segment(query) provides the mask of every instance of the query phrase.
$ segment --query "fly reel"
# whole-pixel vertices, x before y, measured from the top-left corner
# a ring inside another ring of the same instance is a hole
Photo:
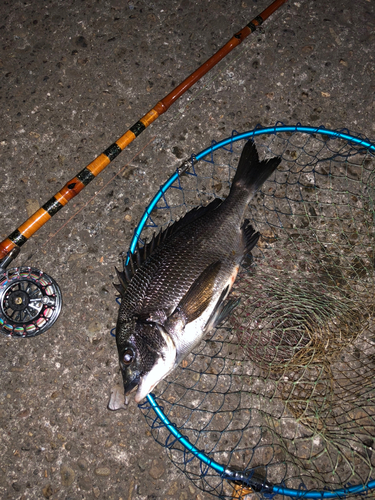
[[[51,327],[57,319],[60,313],[62,305],[62,296],[60,288],[54,279],[42,271],[31,267],[19,267],[6,270],[0,267],[0,332],[5,335],[11,337],[34,337],[42,333]]]

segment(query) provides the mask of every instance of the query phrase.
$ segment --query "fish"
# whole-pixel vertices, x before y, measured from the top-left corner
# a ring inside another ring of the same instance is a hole
[[[121,298],[116,327],[116,340],[125,396],[136,389],[135,402],[140,403],[156,386],[159,382],[169,375],[200,342],[207,333],[222,323],[239,303],[228,297],[241,264],[257,243],[260,235],[244,217],[246,208],[256,192],[280,164],[281,159],[277,157],[260,161],[254,141],[248,140],[243,148],[227,199],[216,198],[205,206],[194,208],[167,228],[161,231],[142,247],[138,246],[120,271],[116,269],[119,283],[114,285],[119,293]]]

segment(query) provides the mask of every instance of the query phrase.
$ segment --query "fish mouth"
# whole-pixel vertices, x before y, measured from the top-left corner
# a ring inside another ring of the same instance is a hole
[[[132,392],[138,385],[140,381],[140,377],[139,376],[135,376],[131,381],[125,383],[125,380],[124,383],[124,392],[125,396]]]
[[[140,381],[137,392],[136,393],[134,399],[137,404],[139,404],[143,399],[147,397],[147,396],[158,383],[161,380],[157,380],[151,384],[147,377]]]

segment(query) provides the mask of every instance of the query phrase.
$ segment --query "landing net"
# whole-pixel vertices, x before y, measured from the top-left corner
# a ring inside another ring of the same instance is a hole
[[[155,391],[141,409],[156,441],[165,447],[172,462],[200,489],[220,498],[347,498],[359,493],[370,499],[375,482],[375,392],[374,385],[375,363],[374,280],[375,254],[374,235],[375,195],[375,145],[365,138],[351,135],[349,131],[334,131],[297,126],[289,127],[280,125],[266,129],[258,129],[242,134],[233,133],[231,137],[193,157],[188,170],[175,173],[158,192],[146,211],[132,241],[131,249],[194,207],[206,204],[216,197],[226,198],[245,140],[252,136],[261,159],[282,156],[282,163],[251,202],[247,216],[262,236],[240,271],[231,296],[241,297],[240,304],[224,325],[209,335]],[[241,481],[233,482],[236,470]]]

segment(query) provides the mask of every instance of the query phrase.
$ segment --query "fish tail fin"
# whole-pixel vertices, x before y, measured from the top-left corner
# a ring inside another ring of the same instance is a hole
[[[271,159],[260,161],[259,158],[256,147],[252,139],[250,139],[245,145],[242,152],[234,179],[233,179],[231,191],[240,188],[248,190],[252,194],[254,194],[277,168],[281,161],[281,157],[275,157]]]

